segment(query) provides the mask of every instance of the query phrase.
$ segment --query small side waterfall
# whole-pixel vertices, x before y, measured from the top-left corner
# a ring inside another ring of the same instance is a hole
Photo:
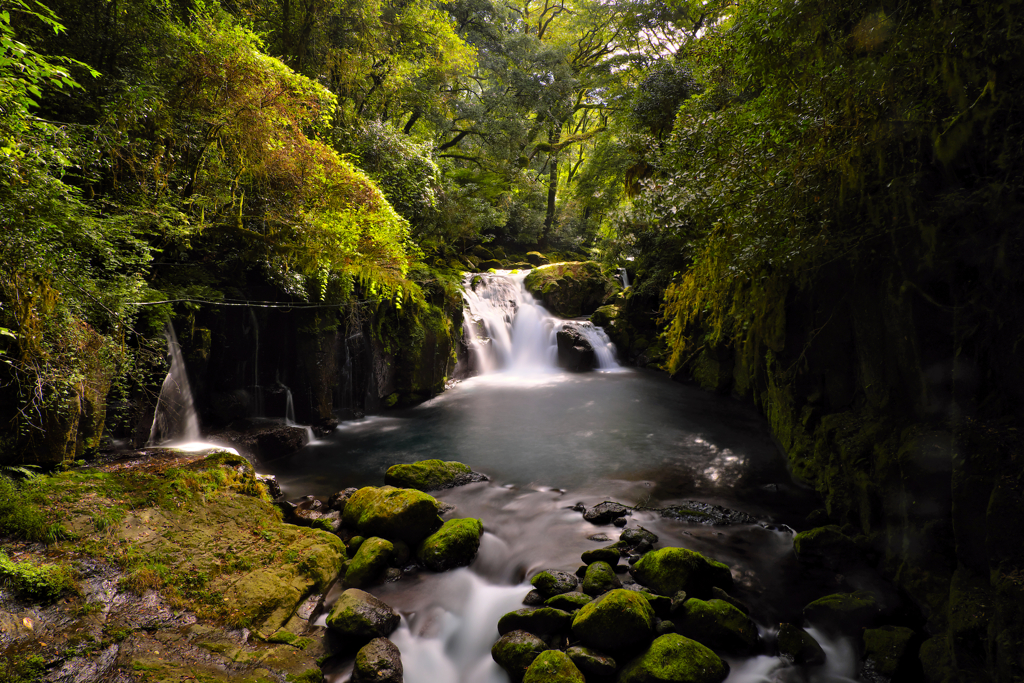
[[[593,347],[596,368],[605,370],[618,368],[614,346],[603,331],[588,321],[559,319],[550,315],[524,287],[525,274],[496,273],[468,274],[464,282],[464,327],[470,354],[471,371],[485,374],[501,370],[520,372],[550,371],[556,369],[558,357],[558,336],[560,332],[574,332]]]
[[[170,367],[161,387],[147,445],[153,446],[174,442],[197,442],[200,437],[199,423],[180,345],[172,326],[168,324],[165,332],[170,363]]]

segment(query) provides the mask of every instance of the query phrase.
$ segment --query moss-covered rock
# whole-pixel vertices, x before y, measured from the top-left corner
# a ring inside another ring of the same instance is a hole
[[[618,318],[620,314],[620,306],[615,304],[608,304],[599,307],[595,310],[590,319],[593,324],[600,327],[605,328],[612,326]]]
[[[531,580],[531,584],[546,598],[556,595],[573,591],[577,588],[579,581],[577,577],[571,573],[558,570],[545,570],[534,576]]]
[[[866,591],[857,591],[852,593],[840,593],[828,595],[813,601],[803,608],[803,617],[813,624],[834,631],[841,631],[851,633],[871,624],[879,617],[881,611],[874,595]]]
[[[608,679],[615,675],[617,664],[615,659],[590,648],[579,646],[574,646],[567,649],[566,653],[576,666],[585,676],[600,679]]]
[[[399,650],[395,644],[386,638],[375,638],[360,649],[356,655],[351,683],[403,683],[404,671]]]
[[[816,639],[801,628],[788,623],[780,624],[777,641],[779,654],[791,659],[796,665],[819,665],[825,663],[826,659],[825,653]]]
[[[469,565],[478,551],[483,530],[482,522],[478,519],[465,518],[446,521],[439,530],[427,537],[417,549],[416,556],[424,566],[433,571],[443,571],[457,567]]]
[[[647,590],[643,590],[639,593],[648,600],[658,617],[662,619],[666,619],[672,614],[673,608],[673,599],[666,596],[653,593]],[[685,602],[685,594],[683,602]]]
[[[368,642],[375,638],[388,636],[396,629],[400,621],[399,615],[388,605],[372,595],[361,590],[352,588],[346,590],[339,596],[326,620],[327,626],[343,637],[351,639],[355,642]]]
[[[428,491],[450,488],[459,484],[463,479],[467,479],[472,473],[470,466],[454,461],[444,461],[437,459],[432,459],[409,464],[397,464],[390,467],[385,474],[385,484],[400,488],[407,488]]]
[[[727,602],[716,599],[705,601],[695,598],[686,600],[673,614],[673,620],[679,633],[715,649],[738,655],[750,655],[758,649],[759,637],[756,625],[746,614]]]
[[[354,556],[345,573],[344,582],[347,587],[360,588],[373,582],[381,575],[388,566],[393,556],[394,546],[390,541],[377,537],[371,537],[360,544]]]
[[[612,278],[605,276],[597,262],[588,261],[551,264],[534,269],[524,280],[524,285],[549,311],[561,317],[570,318],[591,313],[604,303],[606,299],[618,290],[618,283]]]
[[[516,630],[522,630],[541,637],[568,632],[572,621],[572,615],[564,611],[549,607],[542,607],[535,609],[524,608],[504,614],[499,620],[498,625],[499,635],[504,635]]]
[[[582,590],[586,595],[596,596],[608,591],[622,586],[621,582],[616,575],[611,565],[603,561],[596,561],[589,564],[587,568],[585,576],[582,583]]]
[[[494,644],[491,649],[492,658],[507,672],[514,681],[521,680],[532,662],[547,648],[542,639],[524,630],[513,630],[501,636]]]
[[[398,539],[415,545],[441,527],[438,502],[431,496],[421,491],[384,486],[379,488],[365,486],[350,497],[345,507],[343,521],[345,526],[356,530],[363,536],[377,536],[391,540]]]
[[[524,683],[585,683],[585,678],[569,657],[563,652],[556,650],[547,650],[539,655],[531,664],[524,677]]]
[[[847,569],[863,562],[863,554],[851,538],[845,535],[837,525],[830,525],[799,533],[794,538],[794,549],[799,560],[806,563],[820,564],[837,571]]]
[[[582,562],[588,565],[597,561],[602,561],[614,567],[618,563],[620,556],[619,548],[616,546],[610,546],[586,551],[581,555]]]
[[[719,683],[727,677],[729,668],[713,651],[698,642],[677,634],[666,634],[655,639],[644,653],[627,664],[619,674],[617,683]]]
[[[543,253],[536,251],[532,251],[526,253],[525,258],[527,262],[534,266],[540,266],[549,264],[549,259]]]
[[[543,605],[569,612],[574,612],[590,602],[592,598],[584,593],[575,591],[572,591],[567,593],[559,594],[545,600]]]
[[[637,582],[662,595],[671,596],[682,590],[696,597],[710,597],[714,585],[728,590],[733,583],[729,566],[705,557],[699,553],[687,549],[674,547],[661,549],[647,553],[629,570]]]
[[[616,652],[641,646],[651,639],[654,631],[654,612],[648,601],[639,592],[622,589],[616,589],[608,592],[584,606],[575,615],[572,622],[572,634],[585,645],[602,651]]]
[[[887,678],[893,678],[900,668],[907,665],[908,651],[915,634],[913,630],[905,627],[887,625],[873,629],[867,629],[863,630],[864,653],[865,659],[871,662],[875,672]]]

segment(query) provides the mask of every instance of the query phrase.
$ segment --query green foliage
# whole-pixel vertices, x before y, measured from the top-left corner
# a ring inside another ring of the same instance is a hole
[[[22,597],[45,604],[53,602],[66,593],[76,590],[76,583],[70,570],[63,565],[51,564],[36,564],[29,562],[13,562],[4,552],[0,550],[0,581],[14,589]]]
[[[35,542],[52,543],[66,537],[66,533],[60,524],[51,522],[43,507],[43,499],[39,496],[37,486],[42,482],[32,481],[19,484],[0,474],[0,535]]]
[[[22,656],[7,650],[0,658],[0,683],[34,683],[42,678],[48,669],[45,658],[37,654]]]

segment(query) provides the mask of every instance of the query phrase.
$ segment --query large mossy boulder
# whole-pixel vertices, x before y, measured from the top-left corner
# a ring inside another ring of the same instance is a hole
[[[616,683],[719,683],[727,677],[730,668],[713,651],[698,642],[677,634],[666,634],[655,639],[646,651],[626,665],[620,673]]]
[[[546,648],[544,641],[535,635],[523,630],[514,630],[501,636],[494,644],[491,649],[492,658],[507,672],[514,682],[522,679],[530,665]]]
[[[535,659],[527,670],[524,679],[524,683],[586,683],[584,676],[566,653],[556,650],[546,650]]]
[[[777,638],[777,642],[779,654],[790,659],[797,665],[820,665],[826,662],[826,654],[815,638],[801,628],[784,622],[780,627]]]
[[[679,633],[717,650],[737,655],[750,655],[758,649],[759,637],[756,625],[746,614],[728,602],[717,599],[705,601],[693,597],[685,601],[671,616]]]
[[[850,537],[845,535],[839,527],[834,525],[830,525],[813,529],[797,534],[794,538],[794,549],[800,561],[812,564],[819,564],[836,571],[842,571],[863,563],[863,554]]]
[[[567,593],[559,594],[545,600],[543,604],[548,607],[553,607],[568,612],[574,612],[590,602],[592,597],[581,592],[576,591],[572,591]]]
[[[527,262],[536,267],[537,266],[547,265],[550,261],[543,253],[536,251],[527,252],[525,257]]]
[[[394,554],[394,546],[390,541],[377,537],[372,537],[362,542],[359,546],[345,573],[344,582],[347,587],[359,588],[371,583],[379,577],[388,566]]]
[[[565,611],[549,607],[543,607],[535,609],[524,608],[507,613],[500,618],[497,624],[499,635],[504,635],[516,630],[522,630],[541,637],[545,637],[568,632],[572,621],[572,615]]]
[[[525,288],[550,311],[559,317],[572,318],[592,313],[610,296],[618,290],[618,284],[613,278],[603,275],[600,264],[592,261],[544,265],[533,270],[524,280]]]
[[[613,589],[621,588],[622,584],[616,575],[611,565],[603,561],[596,561],[588,565],[582,584],[582,592],[588,595],[596,596]]]
[[[455,461],[444,461],[437,459],[433,459],[407,464],[397,464],[390,467],[385,474],[385,484],[396,487],[414,489],[422,491],[430,491],[450,488],[473,481],[473,472],[469,466]]]
[[[346,590],[339,596],[326,620],[327,626],[343,637],[355,641],[368,642],[375,638],[388,636],[396,629],[400,621],[399,615],[388,605],[372,595],[361,590],[352,588]]]
[[[866,591],[856,591],[851,593],[840,593],[828,595],[813,601],[803,608],[803,617],[813,624],[834,632],[854,633],[867,626],[872,625],[879,617],[882,612],[874,595]]]
[[[386,486],[382,487],[364,487],[351,496],[346,504],[343,519],[344,525],[367,537],[376,536],[391,540],[400,539],[412,545],[417,544],[442,526],[442,521],[439,516],[439,503],[431,496],[418,490]]]
[[[684,548],[670,547],[648,552],[630,569],[630,573],[638,583],[661,595],[672,596],[683,590],[689,595],[700,598],[711,598],[713,586],[728,589],[732,587],[733,582],[729,566],[705,557],[699,553]]]
[[[399,650],[395,644],[386,638],[375,638],[360,649],[356,655],[351,683],[403,683],[404,677],[404,671]]]
[[[639,592],[623,589],[616,589],[608,592],[584,606],[576,612],[572,622],[572,634],[585,645],[602,651],[615,652],[626,650],[644,645],[653,636],[655,615],[650,603]]]
[[[476,555],[479,548],[483,527],[481,520],[469,518],[447,520],[439,530],[427,537],[418,547],[416,553],[418,560],[428,569],[439,572],[457,567],[469,565]]]
[[[579,583],[579,579],[573,574],[559,570],[546,570],[537,574],[531,579],[531,583],[534,587],[543,597],[548,598],[558,594],[567,593],[575,590]]]

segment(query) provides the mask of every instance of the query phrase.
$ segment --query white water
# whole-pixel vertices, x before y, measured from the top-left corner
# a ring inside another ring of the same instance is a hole
[[[575,327],[594,349],[598,370],[618,369],[614,346],[603,330],[588,321],[564,320],[551,316],[524,287],[526,272],[514,274],[502,270],[495,273],[468,274],[464,283],[463,294],[466,304],[464,311],[464,327],[470,352],[471,370],[484,374],[500,371],[527,373],[555,371],[557,358],[556,332],[567,327]]]
[[[199,422],[194,406],[194,400],[179,342],[172,326],[168,325],[165,333],[170,361],[170,368],[162,384],[155,410],[147,446],[165,445],[174,441],[197,442],[200,437]]]

